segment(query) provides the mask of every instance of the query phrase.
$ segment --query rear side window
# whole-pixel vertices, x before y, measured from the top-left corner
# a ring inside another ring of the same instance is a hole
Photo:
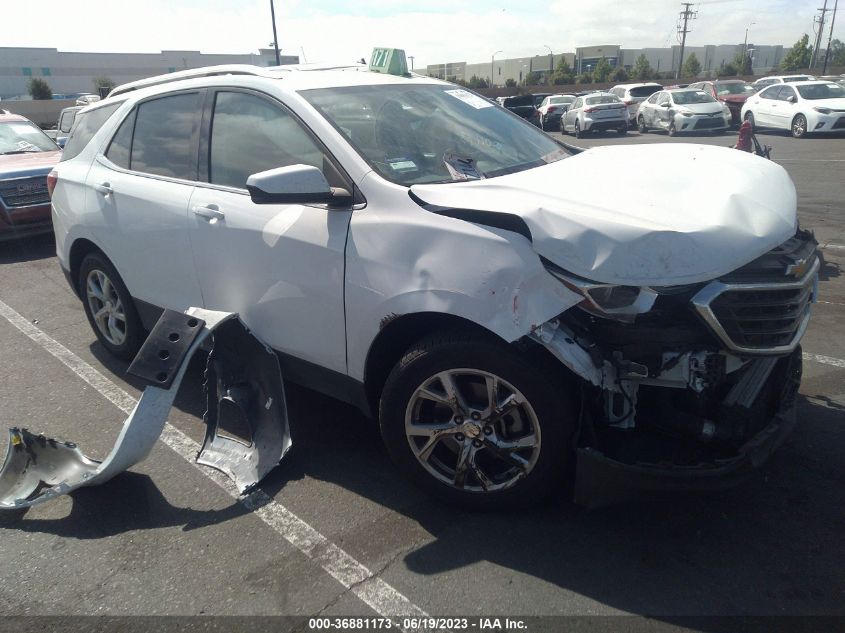
[[[187,180],[196,180],[194,139],[199,103],[199,93],[190,93],[169,96],[147,101],[138,105],[130,155],[130,168],[135,171]]]
[[[58,127],[59,131],[63,133],[69,133],[71,130],[77,111],[78,110],[72,110],[62,113],[61,115]]]
[[[130,169],[130,158],[132,139],[136,114],[137,110],[133,110],[124,120],[119,127],[111,142],[105,155],[108,159],[116,165],[125,169]]]
[[[778,94],[781,89],[781,85],[776,85],[771,87],[770,87],[761,92],[760,97],[766,99],[776,99]]]
[[[783,85],[778,93],[777,99],[783,101],[787,101],[791,97],[795,97],[794,91],[791,87]]]
[[[74,126],[66,142],[61,161],[65,161],[77,156],[115,111],[120,107],[121,103],[115,103],[88,111],[77,113]]]
[[[634,98],[643,98],[651,96],[654,93],[661,90],[661,86],[643,86],[630,89],[630,96]]]
[[[305,164],[324,169],[323,152],[295,118],[281,108],[258,96],[237,92],[221,92],[216,95],[210,139],[209,179],[211,183],[237,188],[244,188],[248,177],[252,174],[279,167],[297,164]]]

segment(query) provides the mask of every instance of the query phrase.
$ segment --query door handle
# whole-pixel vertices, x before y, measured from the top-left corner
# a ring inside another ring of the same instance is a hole
[[[192,211],[196,216],[202,217],[211,221],[223,220],[225,217],[225,213],[219,209],[217,205],[212,204],[208,205],[199,205],[193,206]]]
[[[93,189],[104,196],[112,195],[113,190],[109,182],[105,182],[98,184],[94,185]]]

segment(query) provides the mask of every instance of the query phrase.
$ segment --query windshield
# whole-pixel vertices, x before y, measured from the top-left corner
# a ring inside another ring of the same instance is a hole
[[[795,86],[803,99],[813,100],[837,98],[845,98],[845,88],[838,84],[831,83],[827,84],[815,84],[800,86]]]
[[[552,97],[550,100],[550,104],[570,104],[574,102],[575,98],[574,96],[563,96],[559,97]]]
[[[755,91],[754,87],[743,83],[717,83],[715,86],[717,95],[721,96],[750,94]]]
[[[621,101],[614,95],[601,95],[599,96],[587,97],[584,102],[588,105],[594,105],[605,104],[618,103]]]
[[[44,132],[33,123],[26,121],[12,121],[10,122],[0,123],[0,155],[13,154],[34,153],[48,151],[57,151],[58,147]]]
[[[662,86],[658,85],[653,86],[644,86],[632,88],[629,91],[630,96],[634,98],[645,98],[650,96],[654,93],[662,89]]]
[[[523,170],[560,160],[571,155],[548,136],[523,120],[469,91],[445,85],[423,85],[410,83],[406,85],[359,86],[306,90],[301,93],[350,143],[381,176],[395,183],[407,186],[418,183],[430,183],[487,178]]]
[[[681,105],[696,104],[709,103],[717,101],[712,96],[702,91],[684,91],[671,93],[675,103]]]
[[[798,76],[784,77],[783,80],[785,82],[794,82],[811,80],[812,78],[808,76],[805,76],[801,75],[803,76]]]

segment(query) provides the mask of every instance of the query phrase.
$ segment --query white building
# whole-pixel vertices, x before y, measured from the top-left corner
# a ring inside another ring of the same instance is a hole
[[[118,84],[179,70],[222,64],[248,64],[264,66],[276,65],[274,49],[260,49],[259,54],[205,54],[198,51],[165,51],[150,54],[118,53],[65,52],[52,48],[22,48],[0,47],[0,99],[21,97],[28,98],[28,84],[32,77],[42,78],[48,83],[54,94],[74,94],[95,92],[93,78],[98,77],[107,77]],[[299,57],[286,55],[281,58],[282,64],[298,63]]]

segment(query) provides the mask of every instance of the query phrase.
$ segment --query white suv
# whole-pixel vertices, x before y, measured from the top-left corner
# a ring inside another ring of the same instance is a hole
[[[62,161],[50,177],[58,257],[104,348],[130,359],[163,308],[201,307],[238,313],[253,332],[279,353],[285,378],[351,403],[379,419],[384,440],[393,459],[413,480],[448,499],[469,505],[497,507],[533,502],[576,473],[576,497],[592,494],[597,472],[607,468],[619,486],[660,481],[689,485],[750,467],[788,431],[800,366],[799,341],[806,326],[818,264],[811,235],[796,231],[796,195],[787,173],[775,163],[726,148],[677,144],[605,147],[583,151],[559,143],[522,119],[453,84],[405,73],[386,74],[357,67],[327,69],[231,67],[186,71],[119,87],[108,98],[80,112]],[[706,197],[690,197],[684,184],[718,177],[721,187]],[[609,173],[625,202],[603,194]]]

